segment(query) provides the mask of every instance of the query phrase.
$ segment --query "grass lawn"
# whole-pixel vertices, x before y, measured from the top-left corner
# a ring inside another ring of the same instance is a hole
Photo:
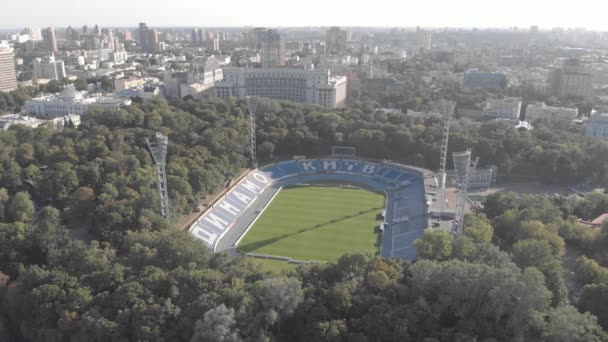
[[[291,257],[295,259],[306,260],[331,261],[350,251],[364,251],[374,254],[379,251],[379,238],[375,230],[378,223],[376,217],[384,209],[385,201],[383,194],[360,189],[350,189],[338,187],[308,186],[285,188],[281,191],[239,244],[239,251]]]

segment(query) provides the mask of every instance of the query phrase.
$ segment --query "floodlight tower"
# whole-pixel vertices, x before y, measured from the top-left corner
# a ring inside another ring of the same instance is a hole
[[[256,152],[257,152],[256,139],[256,122],[255,124],[257,105],[257,101],[255,97],[246,96],[249,113],[250,123],[250,148],[251,160],[252,168],[257,169],[258,166]]]
[[[447,156],[450,125],[455,105],[455,102],[443,100],[439,104],[440,113],[444,119],[442,136],[442,140],[440,152],[440,169],[438,174],[439,180],[439,198],[441,202],[441,212],[444,213],[447,199],[445,190],[446,182],[446,178]]]
[[[169,220],[171,215],[170,214],[169,198],[168,194],[166,176],[166,158],[168,143],[168,137],[162,134],[157,132],[154,141],[146,138],[146,142],[156,164],[157,168],[158,184],[158,188],[160,196],[161,212],[162,216]]]
[[[441,149],[440,154],[440,162],[439,179],[441,191],[445,193],[446,177],[447,155],[448,149],[448,145],[450,125],[453,114],[455,103],[451,101],[441,101],[439,105],[440,109],[440,114],[443,116],[444,120]]]
[[[477,157],[473,162],[471,159],[471,151],[470,149],[464,152],[454,152],[453,155],[454,167],[456,172],[456,176],[459,186],[459,190],[456,208],[456,220],[455,233],[460,236],[464,231],[464,221],[466,201],[468,193],[468,188],[471,176],[475,169],[479,159]]]

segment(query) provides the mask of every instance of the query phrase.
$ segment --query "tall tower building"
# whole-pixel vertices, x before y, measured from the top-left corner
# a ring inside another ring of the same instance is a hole
[[[346,50],[347,44],[346,45],[347,39],[347,31],[343,30],[338,27],[332,27],[327,31],[326,38],[326,49],[327,53],[332,54],[338,54]]]
[[[15,62],[12,48],[7,44],[0,44],[0,91],[6,92],[11,91],[17,88],[16,74],[15,67]]]
[[[285,66],[285,40],[283,35],[276,30],[269,29],[265,31],[265,33],[262,38],[261,45],[261,63],[263,68],[268,68],[281,66]]]
[[[593,90],[592,85],[593,73],[578,60],[574,59],[564,61],[562,68],[554,71],[551,81],[554,95],[563,98],[580,98],[587,99],[591,98]]]
[[[50,27],[46,29],[45,29],[42,34],[43,36],[43,40],[47,50],[48,50],[53,53],[58,52],[57,41],[54,28]]]
[[[139,23],[139,39],[141,46],[142,51],[148,53],[152,53],[156,52],[159,40],[158,31],[154,29],[149,29],[145,23]]]

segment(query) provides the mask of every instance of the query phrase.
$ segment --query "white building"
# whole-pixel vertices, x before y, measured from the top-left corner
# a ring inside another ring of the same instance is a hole
[[[488,99],[485,104],[483,111],[483,115],[487,117],[499,118],[512,119],[518,119],[520,114],[521,106],[521,100],[518,98],[506,98],[504,99]]]
[[[6,115],[0,116],[0,129],[8,130],[13,125],[19,124],[33,128],[35,128],[43,124],[43,121],[32,117],[22,116],[18,114],[10,114]]]
[[[16,76],[15,61],[13,50],[8,44],[0,43],[0,91],[6,92],[14,90],[18,87],[17,82]]]
[[[7,115],[0,116],[0,129],[8,130],[12,126],[17,124],[22,125],[29,127],[34,128],[38,127],[42,125],[46,125],[51,128],[57,129],[61,129],[70,122],[76,127],[80,126],[81,120],[79,115],[70,115],[62,117],[59,117],[48,120],[44,120],[37,118],[28,116],[24,116],[19,114],[9,114]]]
[[[116,64],[123,64],[127,61],[128,57],[128,53],[125,51],[114,51],[116,52],[112,52],[110,56],[110,60],[114,62]]]
[[[182,99],[187,96],[191,96],[194,98],[198,98],[205,94],[209,94],[211,89],[215,86],[216,82],[219,82],[223,80],[223,71],[217,59],[213,56],[199,56],[194,58],[192,67],[193,71],[187,74],[186,83],[180,85],[180,95]]]
[[[66,87],[62,92],[57,95],[43,95],[26,102],[25,107],[26,113],[45,118],[54,118],[63,117],[71,115],[84,115],[89,109],[96,108],[101,108],[107,110],[117,110],[122,106],[131,104],[130,99],[108,98],[99,96],[95,97],[85,97],[79,92],[72,87]]]
[[[274,99],[321,105],[329,108],[344,107],[346,103],[347,78],[343,76],[332,77],[329,70],[315,70],[280,68],[257,68],[253,69],[239,68],[226,68],[224,72],[224,81],[216,84],[216,95],[221,98],[226,98],[232,96],[242,98],[249,96],[255,96],[266,97]]]
[[[544,103],[536,103],[534,104],[528,104],[526,112],[526,121],[531,122],[539,120],[545,122],[556,124],[557,123],[568,123],[576,119],[578,115],[578,108],[572,108],[558,107],[548,106]]]
[[[594,110],[591,114],[589,119],[587,122],[586,135],[590,137],[597,137],[608,138],[608,113],[600,113]]]
[[[64,63],[62,60],[56,60],[54,56],[49,56],[42,58],[35,58],[33,61],[33,78],[38,79],[51,79],[60,80],[66,77],[66,73]]]

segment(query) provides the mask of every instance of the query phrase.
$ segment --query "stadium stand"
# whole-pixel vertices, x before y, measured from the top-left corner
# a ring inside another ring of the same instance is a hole
[[[411,260],[415,258],[414,241],[420,237],[428,226],[428,212],[424,178],[435,177],[430,171],[389,162],[377,163],[352,159],[310,159],[285,161],[265,166],[258,170],[254,170],[205,211],[190,228],[190,233],[216,252],[218,244],[229,231],[232,240],[244,234],[259,211],[260,206],[266,205],[272,195],[263,191],[276,192],[284,185],[304,183],[316,180],[331,179],[351,183],[361,183],[387,193],[387,205],[385,209],[385,226],[382,238],[381,255],[385,257],[405,258]],[[229,245],[222,241],[222,247],[237,244],[231,240]],[[261,203],[255,203],[259,198]]]

